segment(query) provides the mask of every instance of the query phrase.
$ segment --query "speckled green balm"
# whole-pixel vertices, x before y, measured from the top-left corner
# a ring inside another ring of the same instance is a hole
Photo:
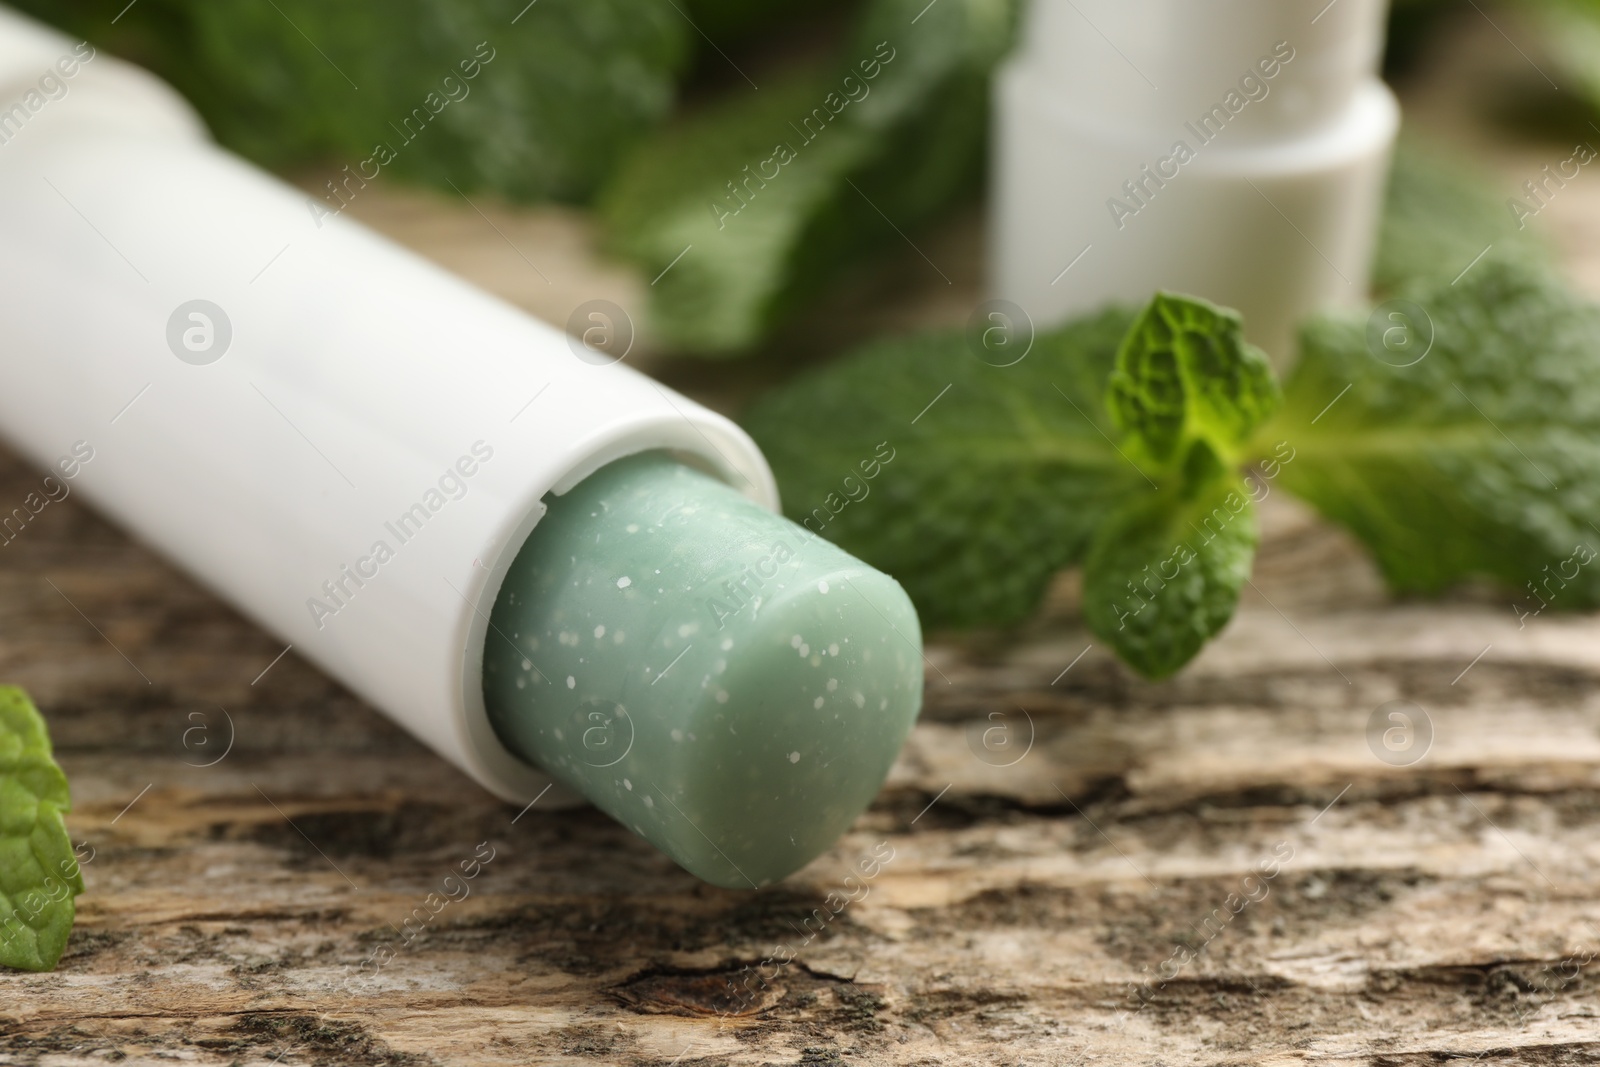
[[[496,600],[484,660],[484,690],[491,722],[508,747],[577,791],[704,880],[722,886],[752,888],[786,876],[828,848],[875,796],[919,712],[922,690],[920,630],[912,604],[896,582],[806,530],[749,502],[723,483],[656,452],[611,463],[563,496],[546,498],[550,509],[518,554]]]

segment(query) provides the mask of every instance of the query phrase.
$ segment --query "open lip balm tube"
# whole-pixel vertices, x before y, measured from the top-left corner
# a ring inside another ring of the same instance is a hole
[[[921,705],[920,635],[912,605],[894,581],[778,515],[774,479],[755,445],[734,423],[487,295],[214,146],[183,100],[149,75],[0,8],[0,106],[20,100],[27,116],[0,148],[0,287],[7,295],[5,388],[0,390],[0,437],[499,796],[528,805],[553,783],[588,798],[707,882],[746,889],[783,877],[825,850],[876,794]],[[36,91],[46,73],[68,92],[46,96]]]

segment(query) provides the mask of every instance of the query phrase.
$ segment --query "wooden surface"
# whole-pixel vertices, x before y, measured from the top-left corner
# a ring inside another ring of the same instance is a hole
[[[1441,603],[1391,603],[1359,551],[1290,501],[1268,500],[1264,549],[1233,626],[1174,682],[1139,684],[1092,644],[1076,619],[1072,578],[1061,580],[1043,618],[1019,633],[931,644],[927,710],[881,796],[833,851],[784,884],[749,894],[705,887],[593,810],[525,811],[495,801],[373,712],[160,560],[72,500],[52,505],[0,554],[0,679],[27,686],[47,714],[76,798],[70,831],[91,851],[78,925],[57,973],[0,975],[0,1063],[393,1064],[1007,1064],[1574,1063],[1600,1059],[1595,970],[1600,938],[1600,619],[1546,614],[1521,628],[1505,596],[1467,591]],[[473,210],[394,196],[368,209],[382,226],[449,261],[492,260],[502,239]],[[1427,753],[1407,766],[1379,760],[1366,737],[1372,712],[1396,699],[1420,704],[1435,734]],[[514,236],[531,258],[538,226],[566,227],[574,245],[542,267],[576,292],[588,261],[580,220],[526,216]],[[1600,219],[1600,186],[1577,185],[1550,210],[1581,274],[1571,220]],[[0,503],[22,500],[40,474],[0,453]],[[935,318],[963,297],[939,285],[885,313]],[[464,900],[439,905],[451,867],[491,851]],[[1497,147],[1508,176],[1552,150],[1533,143]],[[893,851],[871,880],[845,888],[852,867]],[[950,257],[971,245],[969,224],[942,239]],[[1460,53],[1505,48],[1480,28]],[[501,290],[546,284],[504,276]],[[858,898],[832,913],[830,891]]]

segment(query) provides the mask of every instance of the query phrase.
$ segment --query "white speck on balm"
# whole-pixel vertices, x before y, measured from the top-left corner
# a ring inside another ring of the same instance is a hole
[[[825,700],[823,696],[818,696],[813,703],[813,707],[819,710],[823,707]]]
[[[720,704],[724,704],[728,702],[729,698],[729,693],[725,690],[718,690],[714,699]]]
[[[826,684],[826,688],[830,692],[837,690],[839,683],[836,678],[829,678]]]
[[[521,663],[522,670],[527,671],[532,668],[532,664],[531,660],[524,658]]]
[[[574,676],[569,675],[566,680],[567,686],[570,689],[575,689],[576,681]]]
[[[670,731],[671,740],[675,742],[681,742],[683,739],[683,733],[681,729],[675,728]]]
[[[637,523],[630,523],[625,528],[627,533],[632,534],[638,532],[640,528]]]
[[[792,648],[799,649],[802,643],[802,637],[797,633],[791,637],[790,644]]]
[[[623,783],[626,789],[632,791],[633,787],[630,779],[624,778]]]
[[[788,759],[791,764],[797,764],[802,756],[799,751],[793,751],[788,755]]]
[[[652,797],[646,794],[643,799],[644,801],[644,805],[648,808],[653,808],[654,806]]]
[[[697,632],[700,624],[691,622],[679,626],[677,632],[680,637],[688,637]]]
[[[828,647],[828,655],[837,657],[840,653],[840,649],[838,643],[831,643]]]
[[[830,591],[829,583],[825,580],[820,580],[817,585],[818,593],[825,595]]]
[[[618,578],[616,584],[619,589],[625,589],[631,585],[631,578],[627,576]]]
[[[810,647],[808,643],[803,643],[798,646],[798,653],[801,658],[804,658],[810,655]]]
[[[603,638],[606,632],[606,627],[602,624],[595,626],[594,632],[594,636],[596,639]]]
[[[728,651],[733,648],[734,642],[731,636],[723,639],[720,645],[721,650]]]

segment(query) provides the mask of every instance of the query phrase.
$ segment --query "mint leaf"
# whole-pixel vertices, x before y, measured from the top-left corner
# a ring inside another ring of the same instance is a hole
[[[1239,314],[1196,298],[1158,292],[1134,322],[1118,352],[1106,402],[1114,421],[1151,458],[1166,465],[1180,459],[1193,441],[1204,441],[1219,458],[1229,457],[1276,408],[1280,400],[1279,388],[1264,352],[1245,341]]]
[[[651,288],[650,324],[663,346],[706,354],[735,354],[762,337],[781,314],[785,295],[797,300],[808,288],[795,274],[797,250],[810,242],[809,230],[838,198],[842,175],[854,171],[869,150],[867,134],[849,123],[836,122],[808,145],[788,126],[808,114],[833,88],[819,71],[806,71],[780,79],[767,79],[761,92],[738,96],[706,115],[678,124],[647,144],[626,163],[597,205],[611,251],[636,262],[655,283]]]
[[[830,14],[842,5],[841,0],[769,0],[755,5],[746,0],[688,0],[681,5],[696,27],[721,48],[727,49],[757,36],[781,39],[781,34],[807,30],[817,14]],[[709,57],[702,56],[707,62],[720,58],[712,51]]]
[[[598,205],[611,250],[638,263],[651,279],[651,326],[663,346],[697,355],[724,356],[747,352],[816,291],[873,257],[904,248],[903,238],[976,186],[981,174],[989,72],[1010,43],[1015,0],[870,0],[851,38],[832,59],[763,83],[760,93],[737,94],[666,130],[638,149],[603,193]]]
[[[1242,586],[1248,579],[1259,535],[1249,493],[1240,478],[1218,471],[1191,493],[1172,490],[1145,494],[1119,509],[1099,526],[1085,563],[1084,610],[1089,627],[1116,650],[1122,659],[1149,679],[1165,679],[1187,663],[1232,617]]]
[[[1409,294],[1426,314],[1411,326],[1420,333],[1404,353],[1409,366],[1391,366],[1373,353],[1395,360],[1381,345],[1368,346],[1368,319],[1354,314],[1318,318],[1303,330],[1301,359],[1287,386],[1285,407],[1270,436],[1290,443],[1295,457],[1283,467],[1284,484],[1368,544],[1391,587],[1404,592],[1434,592],[1472,576],[1493,578],[1520,592],[1527,609],[1600,605],[1600,567],[1589,565],[1600,537],[1600,308],[1569,293],[1559,282],[1541,271],[1488,258],[1453,286],[1444,280]]]
[[[346,196],[362,197],[360,186],[378,173],[432,184],[454,198],[451,182],[466,192],[486,188],[511,199],[586,199],[673,105],[678,77],[701,40],[681,11],[659,0],[406,0],[274,0],[270,3],[206,0],[85,0],[81,3],[23,0],[25,10],[151,67],[195,104],[221,143],[266,167],[322,167]],[[393,161],[372,163],[380,143],[393,151]],[[324,188],[316,191],[335,207],[339,200]]]
[[[1430,150],[1406,136],[1397,145],[1390,172],[1372,278],[1374,290],[1388,295],[1406,286],[1432,278],[1453,279],[1488,248],[1496,258],[1538,265],[1554,261],[1551,251],[1539,235],[1536,221],[1521,218],[1511,210],[1508,194],[1515,192],[1468,160]]]
[[[84,890],[81,875],[61,814],[71,806],[66,778],[53,758],[45,723],[23,690],[5,685],[0,688],[0,965],[32,971],[53,970],[64,948],[74,920],[74,896]]]
[[[1570,86],[1591,109],[1600,108],[1600,63],[1596,50],[1600,48],[1600,5],[1591,0],[1541,0],[1525,6],[1531,8],[1533,27],[1539,31],[1545,57],[1554,62],[1564,86]]]
[[[1131,318],[1126,311],[1112,309],[1036,338],[1029,354],[1010,367],[991,366],[977,357],[960,334],[944,333],[883,341],[766,395],[743,420],[774,466],[788,516],[894,576],[906,588],[929,627],[1010,624],[1033,612],[1052,573],[1080,561],[1101,518],[1150,485],[1143,474],[1116,450],[1102,398],[1118,345]]]

